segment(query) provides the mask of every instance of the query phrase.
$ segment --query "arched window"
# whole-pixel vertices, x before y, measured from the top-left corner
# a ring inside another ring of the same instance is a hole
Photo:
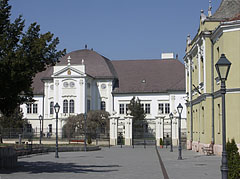
[[[101,101],[101,110],[105,111],[106,109],[106,105],[105,101]]]
[[[53,114],[54,112],[54,102],[50,102],[50,114]]]
[[[63,113],[68,113],[68,100],[64,100],[63,103]]]
[[[69,108],[69,112],[72,113],[74,113],[74,100],[70,100]]]

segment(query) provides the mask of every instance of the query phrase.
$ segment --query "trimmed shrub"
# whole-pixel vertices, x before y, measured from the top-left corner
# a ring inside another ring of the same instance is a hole
[[[226,146],[227,153],[228,167],[229,171],[228,169],[228,178],[231,179],[240,179],[240,155],[238,151],[238,148],[236,144],[234,139],[232,139],[230,143],[229,139]]]

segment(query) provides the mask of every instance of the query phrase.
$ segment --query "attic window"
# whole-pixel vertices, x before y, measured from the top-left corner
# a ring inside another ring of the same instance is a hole
[[[143,78],[142,83],[146,83],[146,80],[144,79]]]

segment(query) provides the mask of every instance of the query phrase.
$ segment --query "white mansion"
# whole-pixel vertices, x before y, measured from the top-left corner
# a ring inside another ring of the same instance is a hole
[[[60,106],[59,119],[59,131],[64,124],[63,119],[71,115],[86,113],[90,110],[105,110],[112,114],[116,111],[115,116],[119,116],[119,126],[124,125],[124,117],[126,116],[127,106],[134,95],[140,99],[149,125],[147,127],[162,138],[163,133],[160,131],[164,128],[156,129],[156,118],[168,119],[171,111],[175,117],[178,116],[176,109],[180,102],[184,107],[182,118],[182,124],[183,132],[186,132],[185,83],[185,74],[184,66],[178,59],[174,59],[173,54],[163,54],[162,59],[148,60],[110,60],[94,51],[87,49],[74,51],[61,58],[59,63],[36,75],[33,85],[34,91],[34,103],[21,105],[24,115],[32,125],[33,129],[39,130],[39,115],[43,115],[43,133],[51,132],[55,133],[55,124],[56,126],[55,113],[53,107],[57,102]],[[177,120],[174,118],[173,129],[173,139],[177,139]]]

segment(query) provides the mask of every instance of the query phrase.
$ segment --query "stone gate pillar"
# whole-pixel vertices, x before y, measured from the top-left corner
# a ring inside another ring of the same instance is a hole
[[[156,143],[158,147],[160,144],[160,139],[162,138],[163,141],[163,126],[164,116],[156,116]]]
[[[129,115],[128,114],[125,118],[125,145],[132,145],[132,119],[133,117]]]
[[[110,145],[117,145],[118,131],[118,121],[119,117],[114,113],[111,117],[110,115]]]

